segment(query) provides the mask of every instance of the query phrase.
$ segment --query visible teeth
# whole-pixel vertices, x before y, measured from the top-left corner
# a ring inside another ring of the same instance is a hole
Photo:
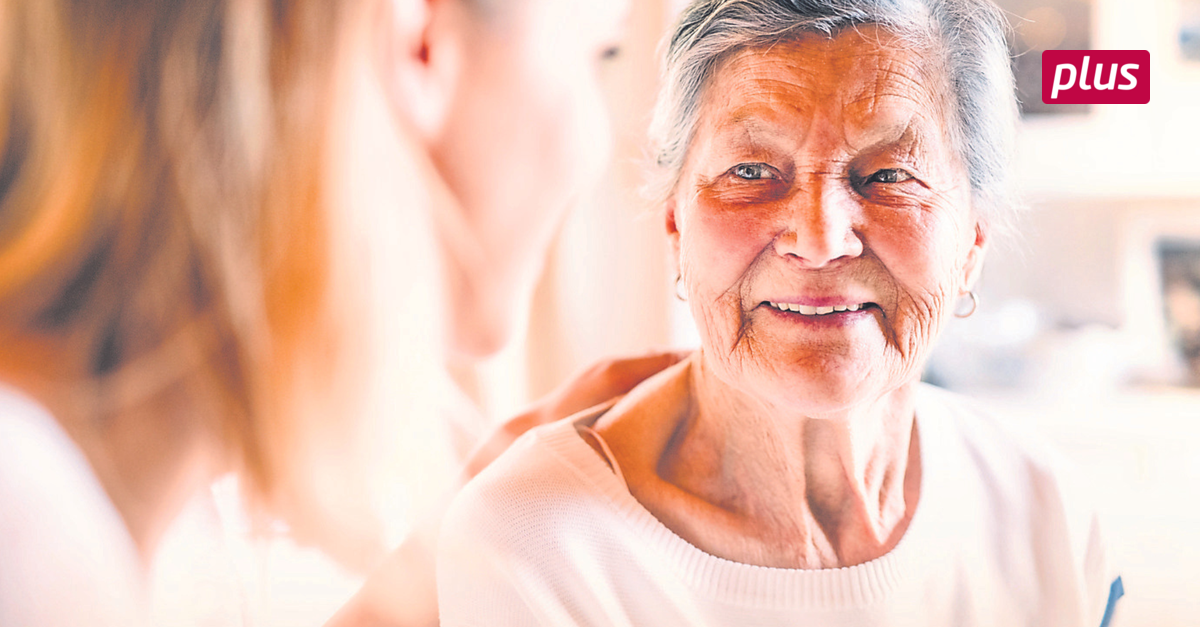
[[[790,311],[810,316],[821,315],[825,315],[836,312],[843,312],[848,311],[853,312],[864,308],[866,304],[857,304],[845,306],[823,306],[819,307],[802,305],[793,303],[780,303],[767,301],[770,306],[782,311]]]

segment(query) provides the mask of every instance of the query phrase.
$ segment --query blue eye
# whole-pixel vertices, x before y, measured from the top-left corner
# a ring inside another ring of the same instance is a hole
[[[897,169],[882,169],[872,174],[867,178],[867,182],[884,183],[900,183],[914,178],[911,174],[903,170]]]
[[[776,178],[769,168],[769,167],[761,163],[749,163],[747,164],[739,164],[734,169],[734,174],[740,178],[750,180],[771,179]]]

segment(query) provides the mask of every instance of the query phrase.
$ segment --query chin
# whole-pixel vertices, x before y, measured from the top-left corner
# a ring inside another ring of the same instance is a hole
[[[882,391],[882,387],[869,378],[862,377],[860,373],[841,370],[803,368],[787,373],[772,373],[777,377],[782,374],[786,376],[769,384],[764,392],[773,399],[772,403],[785,407],[790,411],[800,412],[811,418],[819,418],[826,415],[842,414],[856,406],[876,400]]]

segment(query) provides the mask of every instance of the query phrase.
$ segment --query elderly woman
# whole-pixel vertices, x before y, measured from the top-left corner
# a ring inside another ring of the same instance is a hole
[[[920,373],[940,331],[953,314],[969,315],[977,303],[971,291],[991,238],[1008,220],[1005,166],[1016,117],[1001,14],[984,0],[918,1],[698,0],[685,10],[668,50],[667,79],[656,121],[666,179],[665,223],[702,344],[693,357],[649,380],[617,403],[532,431],[458,497],[444,528],[439,566],[440,602],[444,625],[1041,625],[1093,627],[1107,622],[1121,586],[1108,569],[1092,512],[1075,505],[1050,451],[967,401],[919,383]]]

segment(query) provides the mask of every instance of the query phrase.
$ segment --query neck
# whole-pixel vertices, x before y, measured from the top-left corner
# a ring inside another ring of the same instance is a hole
[[[914,511],[920,483],[919,450],[915,433],[913,383],[887,392],[856,405],[816,416],[752,398],[706,369],[701,355],[692,371],[691,407],[678,425],[661,458],[658,471],[662,479],[728,513],[731,528],[744,537],[734,559],[777,566],[815,568],[846,566],[868,561],[886,553],[899,541]]]
[[[0,379],[19,389],[45,407],[79,447],[125,524],[145,566],[150,563],[159,540],[189,499],[218,473],[216,448],[202,418],[204,409],[186,401],[188,396],[174,386],[136,405],[112,411],[98,410],[107,401],[121,396],[120,383],[100,383],[81,374],[87,371],[75,356],[83,353],[54,341],[5,335],[6,350],[0,356]]]
[[[145,565],[150,564],[162,537],[190,499],[212,482],[219,472],[214,444],[197,425],[200,417],[195,410],[174,402],[151,401],[142,406],[125,410],[96,424],[89,420],[64,422],[64,427],[81,448],[113,504],[120,513]]]

